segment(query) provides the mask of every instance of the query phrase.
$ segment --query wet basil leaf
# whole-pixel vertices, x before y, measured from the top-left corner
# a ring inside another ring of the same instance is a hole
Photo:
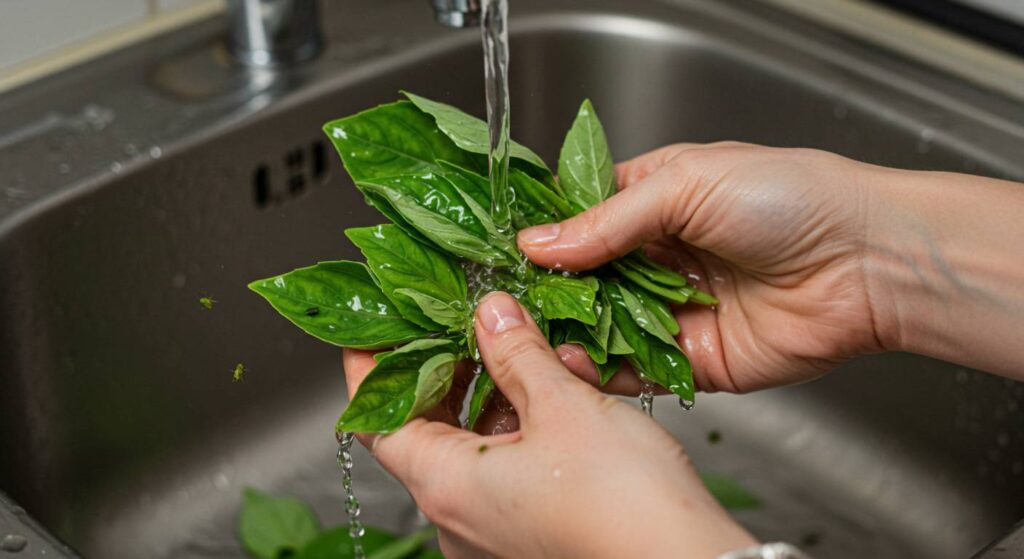
[[[367,559],[407,559],[416,555],[422,548],[424,543],[437,537],[437,529],[433,527],[429,527],[408,536],[394,540],[374,550],[365,550],[367,553]]]
[[[426,550],[421,553],[414,558],[416,559],[445,559],[444,555],[438,550],[430,549],[432,550]]]
[[[424,339],[414,341],[390,353],[381,359],[363,382],[336,425],[338,431],[388,433],[396,430],[410,420],[437,405],[449,390],[458,358],[458,348],[452,341],[443,339]]]
[[[627,355],[635,352],[634,351],[614,322],[614,314],[613,316],[613,321],[609,329],[608,350],[609,355]]]
[[[345,525],[321,533],[304,547],[294,559],[354,559],[354,543],[349,531],[349,527]],[[359,541],[365,553],[370,554],[397,540],[395,536],[383,530],[368,526],[364,526],[364,534]]]
[[[446,161],[437,161],[443,170],[443,176],[457,188],[467,193],[480,206],[486,208],[490,208],[491,204],[491,186],[488,178],[470,170]]]
[[[681,330],[678,321],[668,305],[664,303],[661,299],[641,288],[634,288],[630,291],[636,296],[651,315],[655,316],[664,328],[673,338],[679,334]]]
[[[400,289],[411,289],[461,313],[466,313],[467,285],[463,271],[454,259],[415,240],[394,225],[381,225],[372,227],[346,229],[345,234],[363,253],[372,272],[380,284],[384,293],[394,304],[404,317],[429,330],[439,331],[438,325],[451,326],[463,325],[461,321],[456,324],[438,320],[422,307],[426,300],[418,300],[409,293],[399,293]]]
[[[515,203],[513,207],[513,218],[515,226],[519,229],[547,223],[559,222],[572,216],[574,213],[568,202],[547,186],[521,170],[511,169],[509,177],[509,183],[515,193]]]
[[[635,293],[621,284],[617,286],[618,292],[635,323],[648,333],[656,337],[665,343],[679,348],[677,342],[665,327],[661,318],[651,311]]]
[[[619,262],[629,267],[642,274],[652,281],[668,287],[684,287],[688,285],[687,279],[680,274],[652,260],[641,252],[636,251],[619,260]]]
[[[596,365],[599,375],[599,380],[601,387],[608,383],[615,374],[621,369],[624,357],[617,355],[610,355],[606,363]]]
[[[468,314],[462,301],[447,303],[414,289],[406,288],[395,289],[396,295],[406,297],[414,302],[426,316],[436,323],[449,327],[450,330],[459,329],[465,326],[468,321]]]
[[[642,273],[631,267],[618,261],[611,262],[615,270],[631,282],[647,290],[660,297],[676,303],[681,304],[691,301],[706,305],[715,305],[720,302],[712,295],[702,291],[693,286],[688,284],[682,287],[670,287],[653,281]]]
[[[588,355],[593,362],[598,365],[606,363],[608,359],[608,354],[606,346],[602,344],[597,340],[588,326],[580,322],[573,320],[561,322],[564,332],[564,342],[579,345],[585,349]]]
[[[242,543],[247,552],[260,559],[275,559],[296,553],[316,537],[320,530],[317,518],[306,504],[296,499],[275,497],[248,487],[244,492],[239,532]]]
[[[311,267],[298,269],[283,275],[252,282],[248,287],[264,297],[277,311],[294,324],[314,337],[338,346],[363,349],[375,349],[388,347],[426,336],[429,332],[402,317],[397,309],[373,281],[365,266],[359,263],[341,261],[337,262],[323,262]]]
[[[473,429],[482,411],[489,399],[495,388],[495,383],[489,374],[486,370],[482,370],[476,378],[471,398],[467,421],[467,428],[471,430]]]
[[[669,344],[648,333],[637,324],[619,286],[615,284],[607,284],[611,304],[614,312],[613,321],[623,338],[634,351],[626,357],[637,373],[684,399],[690,401],[694,401],[694,388],[691,365],[688,359],[676,345]]]
[[[508,266],[514,263],[506,253],[488,242],[488,233],[480,222],[464,204],[462,198],[449,182],[439,175],[380,178],[374,183],[361,183],[362,187],[384,197],[407,222],[442,249],[450,253],[484,265],[495,266]]]
[[[441,159],[469,168],[485,169],[486,161],[467,153],[454,144],[435,124],[433,118],[425,114],[409,101],[398,101],[361,112],[352,116],[328,122],[323,129],[341,157],[347,172],[356,181],[399,175],[441,171],[436,161]]]
[[[736,510],[761,507],[761,501],[736,481],[721,475],[703,472],[699,475],[708,490],[725,509]]]
[[[615,176],[612,159],[603,128],[590,101],[584,100],[562,146],[558,167],[559,180],[568,200],[578,212],[593,206],[610,197],[615,191]]]
[[[554,274],[543,274],[538,276],[528,289],[530,298],[540,311],[543,317],[548,320],[563,319],[574,319],[588,325],[597,325],[597,316],[595,312],[595,303],[599,287],[598,280],[591,276],[579,278],[573,277],[566,277]]]
[[[459,147],[466,151],[477,154],[488,155],[490,146],[488,126],[486,122],[470,115],[455,107],[418,96],[403,90],[404,95],[422,111],[434,117],[437,127],[443,132]],[[510,157],[524,161],[543,170],[548,170],[545,162],[536,153],[515,141],[511,141],[509,151]]]

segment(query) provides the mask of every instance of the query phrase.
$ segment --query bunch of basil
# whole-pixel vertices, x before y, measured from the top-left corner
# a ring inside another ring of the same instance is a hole
[[[695,399],[691,365],[675,340],[680,328],[667,304],[692,302],[715,304],[715,298],[694,288],[684,277],[635,252],[588,274],[574,275],[541,269],[529,263],[517,249],[513,231],[502,231],[491,218],[491,188],[487,177],[488,129],[486,123],[453,107],[404,92],[407,99],[327,123],[323,128],[341,156],[347,172],[370,204],[391,220],[392,224],[346,229],[346,235],[363,253],[367,262],[328,261],[249,284],[288,320],[315,337],[341,347],[390,351],[376,354],[376,364],[337,423],[338,431],[388,433],[438,404],[448,392],[459,361],[479,358],[474,339],[473,320],[475,303],[486,291],[506,290],[521,300],[553,345],[573,342],[585,348],[606,383],[626,360],[645,380],[664,387],[687,402]],[[604,131],[589,101],[584,101],[564,141],[558,164],[558,179],[535,152],[512,141],[509,179],[514,229],[563,220],[610,197],[615,190],[615,174]],[[485,370],[476,378],[467,423],[472,426],[495,387]]]

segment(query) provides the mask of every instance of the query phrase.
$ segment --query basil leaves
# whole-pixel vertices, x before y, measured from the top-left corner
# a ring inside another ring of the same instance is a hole
[[[248,487],[244,492],[239,525],[239,538],[248,555],[256,559],[354,559],[353,541],[348,525],[321,531],[319,521],[308,505],[296,499],[288,497],[275,497]],[[440,552],[424,547],[427,542],[436,538],[437,532],[435,528],[429,527],[402,538],[375,527],[367,526],[359,541],[368,559],[444,559]]]
[[[692,302],[716,304],[715,298],[694,288],[684,277],[637,252],[584,275],[559,274],[533,266],[517,249],[514,231],[498,230],[490,213],[492,197],[487,172],[488,131],[486,123],[454,107],[405,92],[406,99],[327,123],[324,128],[356,187],[392,224],[347,229],[346,236],[362,253],[367,263],[327,262],[251,283],[250,288],[265,298],[280,314],[314,337],[342,347],[391,350],[375,355],[376,364],[336,424],[339,431],[390,433],[440,403],[450,390],[458,362],[476,357],[473,321],[474,304],[488,291],[505,290],[522,301],[552,343],[576,343],[583,347],[597,366],[603,384],[613,377],[625,359],[638,374],[687,400],[693,400],[694,386],[689,362],[675,340],[680,328],[668,304]],[[512,142],[510,175],[512,225],[517,229],[563,220],[610,197],[616,189],[613,162],[605,133],[589,99],[582,104],[560,150],[557,181],[541,157],[521,144]],[[492,378],[482,371],[473,387],[468,424],[472,427],[495,389]]]

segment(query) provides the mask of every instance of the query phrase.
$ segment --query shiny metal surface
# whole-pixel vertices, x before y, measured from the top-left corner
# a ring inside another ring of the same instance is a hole
[[[435,17],[438,22],[449,27],[458,28],[468,27],[479,23],[480,9],[480,0],[431,0],[433,6],[435,11]]]
[[[227,0],[227,22],[229,34],[229,51],[244,64],[260,67],[266,67],[299,62],[310,59],[320,51],[322,41],[319,30],[317,0]]]
[[[321,260],[358,257],[340,230],[382,220],[364,204],[321,139],[320,123],[394,98],[401,87],[484,114],[479,32],[446,30],[435,24],[422,0],[397,0],[379,5],[347,0],[324,4],[325,51],[307,64],[266,74],[230,63],[223,54],[221,24],[210,21],[0,97],[0,488],[86,557],[242,557],[234,535],[242,487],[248,485],[309,500],[328,525],[344,520],[332,427],[345,398],[339,354],[294,329],[245,288],[246,281]],[[752,2],[688,0],[516,0],[511,20],[513,136],[552,161],[581,98],[588,95],[603,116],[614,153],[621,160],[667,142],[729,139],[826,149],[880,164],[1024,178],[1024,107]],[[793,542],[815,557],[965,558],[1008,530],[1024,513],[1024,385],[932,360],[897,353],[854,360],[820,382],[745,396],[702,395],[693,413],[659,400],[655,416],[684,442],[699,467],[738,479],[761,497],[766,506],[738,515],[761,538]],[[360,452],[355,484],[368,523],[406,530],[416,523],[415,509],[402,489]],[[240,361],[250,369],[243,383],[231,382],[231,369]],[[203,295],[219,301],[211,311],[198,304]],[[708,430],[721,432],[722,443],[708,443]]]

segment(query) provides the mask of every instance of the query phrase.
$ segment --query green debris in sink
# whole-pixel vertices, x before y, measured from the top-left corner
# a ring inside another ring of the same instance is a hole
[[[714,445],[718,444],[722,441],[722,437],[721,433],[717,430],[709,430],[706,436],[708,444]]]
[[[456,362],[468,359],[479,361],[473,330],[474,306],[487,291],[504,290],[521,300],[553,344],[569,341],[583,346],[607,383],[624,360],[647,379],[691,403],[695,392],[690,362],[674,339],[680,330],[668,305],[690,301],[714,305],[715,298],[694,288],[685,277],[637,253],[585,274],[571,274],[539,268],[525,259],[516,246],[516,231],[530,226],[559,221],[601,202],[615,192],[613,161],[605,133],[591,102],[584,100],[566,137],[557,164],[559,180],[539,156],[521,144],[512,143],[509,184],[512,191],[511,230],[502,229],[491,214],[492,192],[487,176],[487,124],[453,107],[407,93],[408,98],[327,123],[324,127],[356,187],[392,224],[347,229],[346,236],[363,254],[367,262],[325,262],[253,282],[249,286],[296,326],[327,343],[350,348],[381,350],[399,348],[381,357],[337,423],[337,431],[390,433],[440,402],[451,387]],[[473,395],[479,409],[493,388],[486,375],[479,375]]]
[[[243,363],[237,363],[232,372],[232,378],[234,382],[238,382],[242,381],[245,374],[247,370]]]
[[[761,506],[761,501],[744,487],[734,480],[721,475],[701,471],[700,477],[708,490],[725,509],[735,510],[757,508]]]
[[[275,497],[252,488],[246,488],[244,496],[239,528],[239,536],[246,552],[255,559],[280,559],[286,557],[294,559],[353,559],[353,541],[347,525],[323,530],[317,518],[308,505],[296,499],[288,497]],[[398,537],[384,530],[367,526],[360,541],[368,559],[443,559],[442,555],[434,549],[425,548],[426,543],[436,538],[436,528],[429,527],[405,537]]]
[[[213,308],[217,301],[211,297],[205,296],[198,299],[199,303],[205,308],[209,310]]]

